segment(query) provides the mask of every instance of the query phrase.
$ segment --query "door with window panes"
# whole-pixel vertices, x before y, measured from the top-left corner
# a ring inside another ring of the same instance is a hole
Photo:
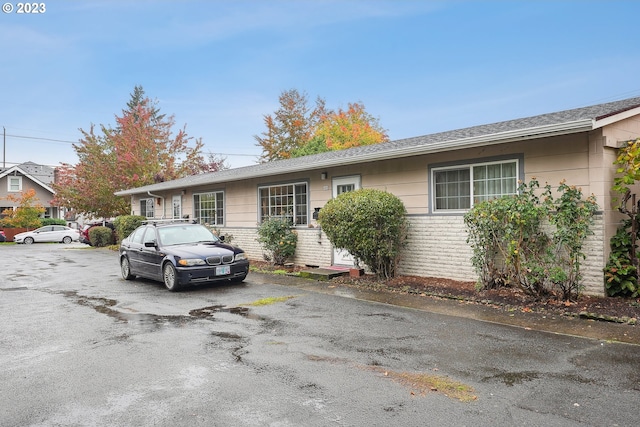
[[[346,177],[334,178],[332,181],[332,193],[334,198],[343,193],[360,189],[361,184],[360,181],[360,176],[350,176]],[[333,265],[350,267],[354,267],[354,257],[349,252],[344,249],[334,248],[333,253]]]
[[[180,219],[182,216],[182,196],[180,195],[174,195],[172,198],[172,218],[175,219]]]

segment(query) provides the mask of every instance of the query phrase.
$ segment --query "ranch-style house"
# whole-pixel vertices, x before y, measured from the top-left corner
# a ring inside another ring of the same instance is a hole
[[[611,203],[617,148],[626,141],[640,137],[640,97],[618,101],[366,146],[208,173],[121,191],[115,194],[131,197],[132,214],[156,218],[180,218],[185,215],[233,236],[233,243],[242,247],[251,259],[262,260],[263,253],[256,239],[258,224],[265,218],[278,215],[291,218],[299,237],[294,263],[300,265],[348,265],[353,262],[348,253],[333,247],[313,216],[314,212],[322,208],[327,201],[343,192],[361,188],[377,188],[393,193],[401,199],[407,208],[410,225],[409,241],[399,265],[399,274],[438,277],[472,281],[478,279],[470,262],[471,254],[462,217],[475,202],[516,192],[519,180],[527,182],[534,177],[543,185],[548,182],[554,189],[563,180],[582,189],[584,196],[594,194],[600,208],[586,250],[587,258],[582,267],[586,294],[604,294],[603,270],[609,253],[609,241],[623,217]]]

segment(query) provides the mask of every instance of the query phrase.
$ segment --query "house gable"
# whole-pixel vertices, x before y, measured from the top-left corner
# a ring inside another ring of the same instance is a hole
[[[0,205],[4,207],[14,206],[15,203],[7,201],[6,197],[11,194],[19,194],[27,190],[32,189],[36,191],[36,196],[40,202],[46,205],[53,198],[55,191],[46,183],[42,181],[35,175],[34,170],[28,171],[28,168],[23,167],[19,165],[0,171],[0,199],[2,199]]]

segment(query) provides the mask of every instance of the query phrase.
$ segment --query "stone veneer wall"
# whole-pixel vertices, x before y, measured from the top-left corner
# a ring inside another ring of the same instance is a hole
[[[464,224],[463,216],[414,216],[410,217],[409,243],[400,262],[399,270],[400,274],[407,275],[438,277],[448,278],[457,280],[476,281],[477,277],[471,262],[472,250],[466,241],[467,237]],[[584,294],[604,295],[604,289],[603,268],[605,264],[603,238],[604,240],[604,222],[603,215],[596,215],[592,229],[593,235],[589,236],[583,248],[586,258],[581,264],[581,271],[583,278]]]
[[[297,265],[315,265],[324,267],[332,265],[332,247],[326,235],[322,232],[320,228],[297,228],[295,230],[298,235],[298,239],[295,258],[292,261]],[[224,227],[219,230],[224,234],[231,234],[232,238],[231,243],[240,247],[246,252],[250,260],[264,260],[263,249],[257,241],[257,228],[244,228]]]
[[[399,274],[421,276],[449,278],[455,280],[476,281],[477,277],[471,262],[472,251],[468,243],[462,215],[424,216],[410,216],[409,241],[400,261]],[[604,262],[604,223],[602,215],[597,215],[592,229],[595,233],[587,239],[584,249],[587,259],[581,264],[583,277],[584,293],[604,296],[603,272]],[[331,265],[333,249],[326,235],[318,228],[299,228],[296,256],[293,262],[297,265],[315,265],[327,267]],[[233,235],[232,243],[243,248],[251,260],[263,260],[263,251],[256,240],[257,228],[241,228],[227,227],[221,229],[222,233]]]
[[[475,281],[476,277],[474,269],[470,261],[472,253],[470,246],[466,242],[467,236],[462,215],[438,215],[424,216],[409,216],[410,226],[408,236],[408,244],[402,255],[399,267],[400,274],[408,275],[438,277],[469,281]]]
[[[593,235],[588,237],[583,247],[583,251],[586,255],[586,259],[581,261],[581,271],[583,278],[584,293],[587,294],[605,296],[604,277],[604,268],[606,263],[605,254],[605,248],[609,248],[609,242],[605,240],[605,226],[604,215],[600,214],[595,216],[592,227]]]

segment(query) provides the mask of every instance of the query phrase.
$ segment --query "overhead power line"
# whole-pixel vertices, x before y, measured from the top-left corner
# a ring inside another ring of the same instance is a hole
[[[76,144],[80,141],[74,141],[58,139],[39,137],[24,135],[6,134],[6,137],[20,138],[23,139],[38,140],[63,143]],[[255,157],[261,154],[228,153],[217,153],[210,151],[206,151],[205,154],[211,154],[221,156],[238,156]]]
[[[23,139],[40,140],[54,142],[69,143],[74,144],[79,142],[77,141],[73,141],[56,139],[40,137],[28,136],[22,135],[18,135],[6,134],[7,137],[21,138]]]

